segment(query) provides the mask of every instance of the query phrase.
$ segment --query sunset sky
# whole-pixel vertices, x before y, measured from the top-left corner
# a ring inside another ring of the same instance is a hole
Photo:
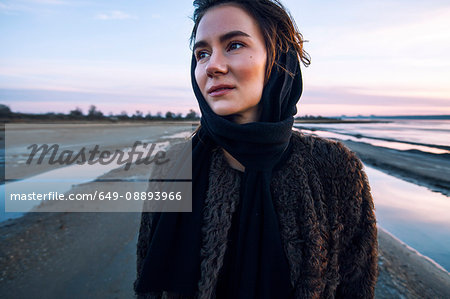
[[[193,23],[190,18],[193,11],[192,1],[151,0],[107,1],[79,0],[0,0],[0,103],[8,105],[13,111],[28,112],[67,112],[79,106],[85,113],[90,105],[94,104],[106,114],[126,111],[131,114],[138,110],[152,113],[169,111],[185,113],[190,109],[199,110],[191,89],[189,73],[191,55],[188,39]],[[311,67],[303,68],[304,92],[298,106],[299,115],[307,114],[328,116],[357,115],[450,114],[450,1],[436,0],[423,1],[413,0],[371,1],[359,0],[329,1],[283,0],[283,4],[289,9],[307,42],[305,47],[312,58]]]

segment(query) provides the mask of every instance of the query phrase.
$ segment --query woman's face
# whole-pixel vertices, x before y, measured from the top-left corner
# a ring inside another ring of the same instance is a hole
[[[258,104],[261,98],[263,89],[267,54],[263,35],[255,19],[244,10],[236,6],[230,5],[222,5],[208,10],[199,22],[194,47],[194,54],[197,60],[197,65],[195,71],[195,78],[204,98],[215,113],[222,116],[233,115],[235,122],[240,123],[254,122],[258,120]]]

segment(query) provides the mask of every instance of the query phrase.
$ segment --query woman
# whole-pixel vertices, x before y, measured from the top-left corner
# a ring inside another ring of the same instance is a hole
[[[303,50],[302,39],[289,15],[277,0],[239,1],[197,0],[193,19],[195,23],[191,39],[194,43],[191,71],[192,85],[202,113],[201,126],[193,138],[193,213],[143,213],[138,244],[138,275],[135,285],[135,293],[146,298],[373,298],[377,271],[377,253],[376,224],[369,186],[360,161],[340,143],[292,132],[293,118],[302,89],[302,82],[299,61],[310,63]]]

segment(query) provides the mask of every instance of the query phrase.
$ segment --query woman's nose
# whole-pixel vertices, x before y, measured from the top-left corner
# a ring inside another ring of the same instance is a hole
[[[206,72],[209,77],[212,77],[218,75],[227,73],[228,69],[228,67],[226,59],[223,54],[217,51],[212,53],[210,57],[206,68]]]

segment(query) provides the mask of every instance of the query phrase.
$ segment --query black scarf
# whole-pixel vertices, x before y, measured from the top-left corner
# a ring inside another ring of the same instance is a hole
[[[241,184],[241,203],[236,244],[236,264],[233,269],[233,288],[231,292],[235,298],[289,298],[293,293],[288,264],[281,241],[277,217],[271,196],[270,184],[273,170],[286,159],[292,132],[293,118],[297,111],[296,106],[302,91],[302,82],[299,62],[296,52],[291,50],[279,57],[264,88],[260,102],[261,116],[258,122],[239,124],[231,122],[228,118],[216,115],[211,109],[202,95],[195,79],[196,59],[192,56],[191,73],[192,85],[202,113],[201,128],[192,140],[193,176],[193,200],[191,213],[156,213],[152,225],[152,235],[140,279],[136,286],[136,292],[141,293],[153,291],[166,291],[190,295],[195,295],[200,277],[200,249],[202,245],[201,230],[203,216],[202,212],[208,186],[208,176],[212,149],[217,146],[222,147],[246,167]]]

